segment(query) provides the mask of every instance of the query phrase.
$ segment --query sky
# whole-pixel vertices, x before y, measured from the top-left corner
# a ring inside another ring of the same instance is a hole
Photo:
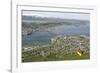
[[[84,20],[90,20],[90,14],[86,13],[78,13],[74,12],[76,13],[66,12],[67,13],[59,12],[45,12],[41,11],[43,12],[37,11],[22,11],[22,15],[33,16],[47,17],[56,18],[60,18],[67,19],[71,19]]]

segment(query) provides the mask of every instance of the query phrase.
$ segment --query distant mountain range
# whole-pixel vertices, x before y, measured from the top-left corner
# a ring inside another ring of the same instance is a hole
[[[46,32],[49,28],[61,25],[76,25],[74,26],[78,25],[76,26],[84,25],[88,25],[89,27],[89,21],[87,20],[81,20],[69,19],[65,19],[61,18],[63,19],[59,18],[53,18],[49,17],[37,16],[38,15],[34,16],[23,15],[22,18],[22,24],[23,30],[23,34],[31,33],[33,30],[34,28],[34,31],[44,31],[44,28]]]
[[[30,15],[32,16],[28,15],[30,16],[26,15],[22,15],[22,20],[61,20],[59,21],[63,20],[64,21],[69,20],[73,21],[71,20],[76,21],[89,21],[87,20],[83,20],[71,19],[58,18],[51,17],[47,17],[35,15],[34,16]]]

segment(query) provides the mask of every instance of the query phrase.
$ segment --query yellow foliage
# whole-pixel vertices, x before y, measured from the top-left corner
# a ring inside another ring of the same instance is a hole
[[[77,53],[80,57],[81,56],[83,55],[81,53],[77,51]]]

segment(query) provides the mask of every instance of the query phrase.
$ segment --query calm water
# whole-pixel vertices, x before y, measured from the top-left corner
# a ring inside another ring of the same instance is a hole
[[[35,42],[40,43],[38,42],[43,43],[49,43],[51,38],[58,35],[63,35],[63,36],[67,35],[71,36],[69,35],[84,35],[89,36],[90,34],[89,35],[90,31],[90,27],[89,24],[82,25],[78,24],[76,25],[62,25],[50,28],[49,27],[50,31],[51,32],[37,32],[39,31],[35,32],[34,32],[30,35],[24,35],[23,38],[22,43],[23,41],[23,46],[28,45],[28,46],[34,44],[32,43],[37,43]]]
[[[30,35],[24,35],[23,38],[22,42],[23,40],[23,46],[26,45],[31,45],[35,43],[46,43],[50,42],[50,39],[54,36],[49,32],[34,32]]]

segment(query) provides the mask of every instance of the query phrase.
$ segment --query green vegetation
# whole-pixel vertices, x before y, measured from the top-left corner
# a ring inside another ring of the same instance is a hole
[[[23,59],[22,61],[25,62],[33,62],[46,61],[55,61],[68,60],[83,60],[90,59],[89,53],[84,54],[81,56],[80,56],[75,53],[71,54],[67,54],[64,56],[60,58],[55,56],[56,55],[50,55],[46,57],[40,56],[34,56],[30,54],[32,53],[24,53],[22,54],[26,55]]]
[[[22,54],[22,62],[31,62],[46,61],[54,61],[69,60],[78,60],[89,59],[90,57],[90,47],[89,38],[84,36],[58,36],[56,37],[55,37],[51,39],[51,43],[49,44],[42,45],[38,45],[30,47],[24,47],[28,49],[24,49],[23,47]],[[79,50],[82,55],[80,57],[77,53],[77,50],[78,52]]]

